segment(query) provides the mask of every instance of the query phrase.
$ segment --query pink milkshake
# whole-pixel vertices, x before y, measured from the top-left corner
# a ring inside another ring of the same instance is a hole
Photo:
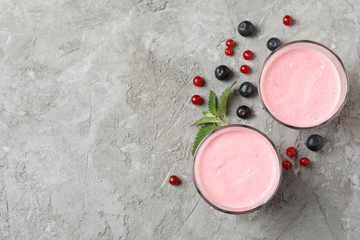
[[[193,170],[193,176],[196,187],[204,199],[215,208],[221,211],[229,213],[244,213],[252,211],[263,205],[270,200],[277,190],[281,176],[280,158],[278,153],[271,142],[264,134],[253,128],[242,125],[229,125],[218,129],[207,137],[203,141],[199,146],[195,155],[195,160]]]
[[[272,53],[265,62],[261,74],[259,88],[259,94],[264,105],[268,111],[276,120],[285,125],[296,128],[313,128],[337,116],[343,107],[347,95],[348,85],[348,79],[346,71],[342,63],[334,53],[323,45],[314,42],[306,41],[296,41],[284,45]]]

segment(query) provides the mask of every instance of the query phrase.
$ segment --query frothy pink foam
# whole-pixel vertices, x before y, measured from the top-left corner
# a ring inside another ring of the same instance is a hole
[[[262,98],[267,108],[277,119],[286,124],[298,127],[310,127],[318,125],[329,119],[338,109],[338,104],[340,100],[341,88],[341,83],[340,76],[335,66],[328,57],[322,53],[312,49],[311,48],[298,48],[282,49],[274,54],[267,62],[264,67],[262,72],[260,89]]]
[[[194,175],[197,186],[206,199],[219,208],[229,211],[247,211],[257,207],[268,201],[272,196],[276,190],[280,179],[281,170],[277,153],[271,143],[261,134],[256,131],[249,128],[237,126],[232,126],[218,131],[207,138],[199,148],[196,157],[194,168]]]

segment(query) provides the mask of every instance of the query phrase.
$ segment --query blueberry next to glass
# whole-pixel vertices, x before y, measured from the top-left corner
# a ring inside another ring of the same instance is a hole
[[[277,38],[273,38],[275,37],[271,38],[270,38],[267,43],[267,48],[272,51],[279,47],[281,45],[281,41]]]
[[[324,144],[324,140],[323,139],[320,135],[316,134],[310,135],[306,142],[306,145],[309,150],[314,151],[318,151],[322,148]]]
[[[251,83],[249,82],[245,82],[241,84],[239,88],[239,92],[241,96],[245,97],[249,97],[254,94],[255,90],[255,86]]]
[[[237,115],[239,118],[244,119],[248,118],[250,116],[251,112],[250,108],[244,105],[242,106],[240,106],[237,110]]]

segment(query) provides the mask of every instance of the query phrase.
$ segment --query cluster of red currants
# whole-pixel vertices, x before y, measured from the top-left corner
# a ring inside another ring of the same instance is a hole
[[[232,56],[234,52],[233,49],[234,45],[235,47],[235,42],[231,39],[230,39],[226,41],[226,45],[227,47],[225,51],[225,54],[228,56]]]
[[[245,52],[244,50],[243,57],[246,60],[251,60],[253,58],[253,54],[252,51],[248,50],[246,50]],[[244,74],[248,74],[250,71],[250,67],[247,65],[245,64],[240,67],[240,72]]]
[[[226,46],[229,47],[225,50],[225,54],[228,56],[232,56],[234,52],[233,49],[234,45],[235,47],[235,42],[231,39],[230,39],[226,41]],[[243,58],[246,60],[251,60],[253,58],[253,54],[252,51],[248,50],[245,50],[243,54]],[[240,71],[244,74],[246,74],[250,72],[250,67],[247,65],[243,65],[240,67]]]
[[[193,82],[194,86],[199,87],[201,87],[202,86],[204,81],[203,80],[200,76],[196,76],[193,80]],[[202,100],[201,96],[197,95],[193,95],[191,99],[191,101],[194,105],[198,105],[201,104]]]
[[[290,147],[286,149],[286,155],[290,158],[295,157],[295,156],[297,152],[295,148],[294,147]],[[310,163],[310,160],[308,158],[304,157],[302,158],[301,158],[299,162],[301,166],[307,167]],[[283,168],[285,169],[289,169],[292,165],[290,161],[288,160],[284,160],[282,163]]]

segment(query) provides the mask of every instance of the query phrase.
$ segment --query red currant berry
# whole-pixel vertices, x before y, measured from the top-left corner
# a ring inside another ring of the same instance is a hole
[[[284,25],[289,26],[293,23],[293,20],[291,16],[287,15],[285,17],[284,15],[283,21]]]
[[[198,95],[194,95],[193,97],[192,95],[191,101],[194,105],[198,105],[201,104],[202,100],[202,98]]]
[[[226,41],[226,46],[230,48],[234,47],[235,44],[233,40],[231,39],[230,39]]]
[[[171,185],[177,185],[179,182],[180,181],[178,177],[174,175],[172,175],[171,177],[170,175],[169,182]]]
[[[290,161],[286,160],[284,161],[283,161],[282,165],[284,169],[289,169],[291,166],[292,165]]]
[[[225,51],[225,54],[228,56],[232,56],[233,54],[233,50],[231,48],[227,48]]]
[[[245,52],[244,50],[243,56],[245,60],[249,60],[252,59],[253,55],[252,51],[248,50],[246,50]]]
[[[240,67],[240,71],[244,74],[248,74],[250,71],[250,67],[247,65],[243,65]]]
[[[203,85],[203,80],[200,76],[196,76],[193,80],[193,82],[194,86],[195,86],[199,87]]]
[[[304,157],[305,158],[301,158],[300,161],[300,165],[305,167],[310,164],[310,160],[308,158]]]
[[[295,156],[296,154],[296,149],[294,147],[290,147],[286,149],[286,155],[291,158]]]

